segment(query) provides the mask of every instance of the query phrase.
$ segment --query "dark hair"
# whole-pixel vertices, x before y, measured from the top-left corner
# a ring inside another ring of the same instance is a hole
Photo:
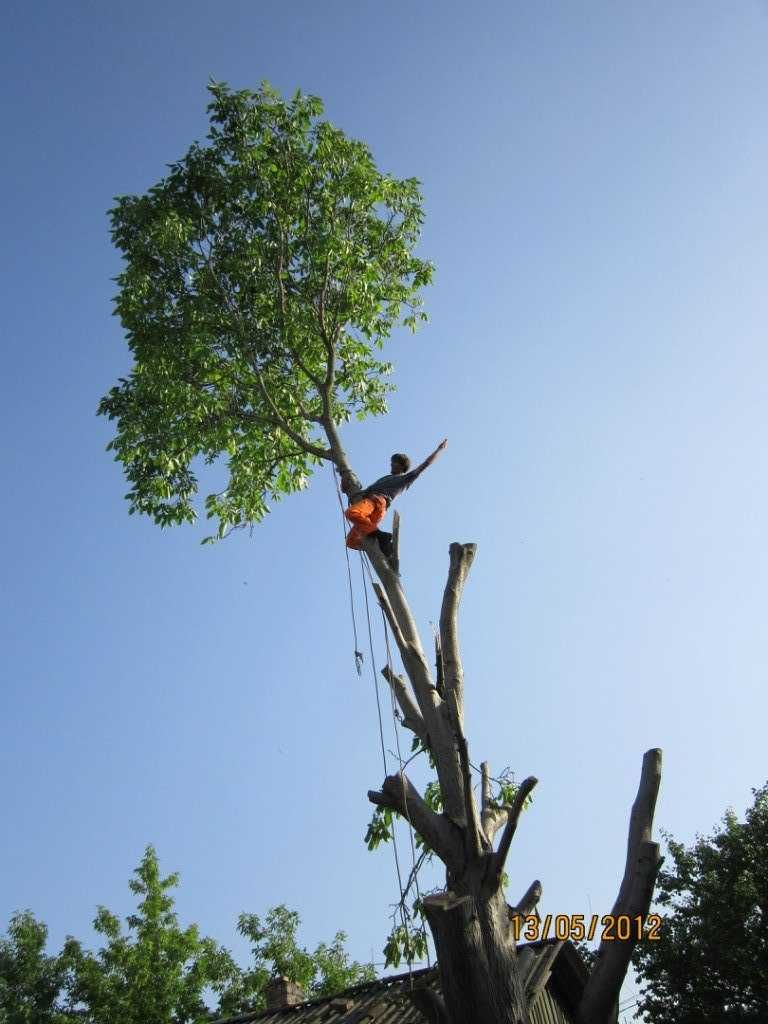
[[[397,462],[402,467],[404,473],[409,470],[411,463],[409,458],[406,454],[400,453],[394,453],[391,457],[391,461]]]

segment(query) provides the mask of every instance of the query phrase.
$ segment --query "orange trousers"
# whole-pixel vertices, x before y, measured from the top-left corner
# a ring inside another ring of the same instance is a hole
[[[353,504],[343,513],[352,526],[346,540],[347,547],[353,549],[360,549],[362,537],[375,532],[386,513],[388,505],[385,498],[376,495],[363,499]]]

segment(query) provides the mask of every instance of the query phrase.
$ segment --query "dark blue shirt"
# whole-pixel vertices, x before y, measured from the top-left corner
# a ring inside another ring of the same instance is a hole
[[[418,470],[414,469],[405,473],[385,475],[354,496],[354,502],[376,495],[384,497],[388,505],[411,485],[419,475]]]

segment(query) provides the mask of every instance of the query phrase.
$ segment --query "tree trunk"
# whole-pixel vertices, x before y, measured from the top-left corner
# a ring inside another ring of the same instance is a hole
[[[488,897],[454,896],[451,892],[424,899],[425,911],[435,944],[445,1007],[444,1024],[528,1024],[527,999],[520,980],[515,943],[511,936],[507,906],[502,894],[498,891]]]
[[[542,894],[539,881],[532,883],[516,908],[507,906],[502,887],[503,869],[523,807],[537,780],[532,776],[520,783],[511,805],[500,806],[491,799],[490,770],[485,761],[481,768],[481,807],[476,804],[467,742],[463,728],[464,680],[458,636],[458,606],[476,550],[473,544],[452,544],[440,619],[437,680],[433,680],[400,579],[375,542],[367,538],[362,543],[380,581],[374,587],[401,656],[407,679],[388,669],[383,672],[401,709],[403,725],[414,733],[429,750],[435,762],[444,808],[441,814],[431,808],[402,771],[385,779],[380,791],[369,791],[370,802],[396,812],[408,821],[447,868],[446,891],[423,899],[424,911],[435,942],[443,997],[426,990],[414,991],[413,1001],[430,1024],[529,1024],[529,1009],[544,984],[562,943],[552,943],[533,965],[530,978],[525,968],[534,954],[531,949],[518,954],[510,919],[532,913]],[[652,821],[661,772],[661,750],[651,750],[645,755],[638,794],[631,815],[625,874],[614,909],[615,915],[646,916],[660,859],[657,845],[651,841]],[[604,944],[575,1012],[579,1024],[614,1024],[619,991],[631,956],[633,940]],[[493,837],[503,829],[496,851]]]

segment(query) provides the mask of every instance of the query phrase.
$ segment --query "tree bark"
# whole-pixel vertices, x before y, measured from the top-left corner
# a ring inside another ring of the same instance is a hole
[[[379,599],[393,629],[393,634],[429,738],[431,751],[434,756],[446,814],[460,827],[466,824],[463,776],[460,764],[454,714],[450,705],[438,692],[434,684],[418,631],[400,581],[374,539],[364,538],[363,548],[378,575],[383,592]]]
[[[441,985],[449,1024],[529,1024],[527,998],[520,981],[515,944],[509,928],[506,903],[498,890],[490,897],[459,896],[449,891],[438,896],[429,896],[424,899],[425,912],[435,943],[440,971]]]

